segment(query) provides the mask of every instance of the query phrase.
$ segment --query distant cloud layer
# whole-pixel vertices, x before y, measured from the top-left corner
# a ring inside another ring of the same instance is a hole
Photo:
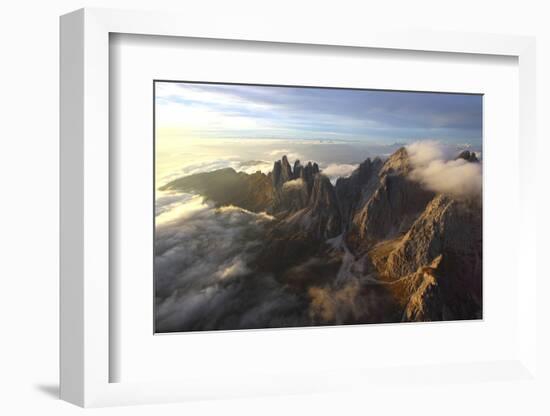
[[[445,146],[438,142],[432,141],[415,142],[407,147],[414,168],[410,177],[419,182],[428,189],[437,192],[447,193],[459,197],[477,196],[481,194],[482,186],[482,170],[481,163],[471,163],[463,159],[454,159],[453,156],[457,156],[456,148]]]
[[[203,140],[186,140],[181,147],[162,153],[157,148],[156,182],[157,188],[178,177],[230,167],[240,172],[253,173],[259,170],[265,174],[272,170],[274,160],[280,160],[285,154],[292,165],[297,158],[304,164],[310,161],[318,163],[323,172],[334,182],[338,177],[349,176],[355,167],[367,158],[381,157],[383,159],[405,144],[401,142],[393,142],[386,144],[373,144],[367,141],[291,140],[276,139],[272,140],[252,139],[207,139]]]

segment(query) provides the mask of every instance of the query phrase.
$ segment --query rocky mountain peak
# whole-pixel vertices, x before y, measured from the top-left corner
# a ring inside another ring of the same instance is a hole
[[[356,170],[352,174],[350,177],[356,177],[354,180],[360,183],[365,183],[372,175],[373,171],[378,170],[382,166],[382,162],[378,157],[371,161],[369,157],[365,161],[360,164]]]
[[[274,162],[272,173],[272,177],[273,187],[276,189],[280,189],[284,183],[292,179],[293,179],[293,175],[291,166],[286,155],[284,155],[281,160]]]
[[[275,161],[273,166],[272,173],[272,179],[273,187],[277,189],[281,187],[282,185],[281,174],[282,176],[282,166],[281,161]]]
[[[284,155],[281,160],[282,164],[282,171],[284,176],[288,178],[291,178],[292,176],[292,169],[286,155]]]
[[[300,210],[307,206],[310,198],[311,191],[313,187],[315,169],[311,161],[304,167],[298,159],[294,163],[294,167],[292,168],[286,155],[284,155],[281,160],[275,162],[272,173],[272,179],[274,195],[274,201],[273,212],[280,214],[289,214]]]
[[[319,170],[317,164],[315,164],[315,165],[310,162],[308,162],[304,168],[300,169],[300,178],[302,178],[306,184],[307,185],[308,193],[312,193],[311,192],[313,186],[313,183],[314,175],[319,172]]]
[[[456,159],[463,159],[469,162],[477,163],[479,160],[476,155],[475,152],[467,150],[464,150],[458,155]]]
[[[393,174],[407,174],[412,168],[412,166],[408,152],[405,147],[401,147],[390,156],[386,161],[380,171],[380,176],[383,176]]]

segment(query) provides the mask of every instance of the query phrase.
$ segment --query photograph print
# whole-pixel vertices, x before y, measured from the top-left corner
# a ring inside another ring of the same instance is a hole
[[[154,81],[155,210],[154,227],[154,333],[277,328],[482,319],[482,140],[483,96],[474,94],[163,81]]]

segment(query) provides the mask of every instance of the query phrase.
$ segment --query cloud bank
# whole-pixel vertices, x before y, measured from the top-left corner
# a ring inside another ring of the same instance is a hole
[[[305,325],[308,314],[303,299],[284,290],[283,286],[267,273],[254,273],[252,264],[263,243],[264,228],[273,219],[265,214],[256,214],[234,207],[216,208],[212,205],[203,202],[201,197],[180,193],[178,202],[174,194],[157,207],[155,246],[155,297],[156,311],[155,328],[157,332],[246,328],[276,327],[294,325]]]
[[[476,197],[481,195],[482,185],[482,167],[481,163],[472,163],[462,159],[452,159],[451,153],[457,156],[456,148],[451,148],[434,141],[421,141],[412,144],[406,147],[413,165],[413,169],[410,175],[412,179],[418,181],[427,189],[437,192],[446,193],[458,197]]]

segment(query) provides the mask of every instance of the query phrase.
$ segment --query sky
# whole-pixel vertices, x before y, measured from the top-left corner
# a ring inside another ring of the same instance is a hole
[[[178,177],[228,167],[249,173],[260,171],[267,173],[272,169],[273,162],[286,155],[292,164],[296,160],[316,162],[333,183],[339,177],[347,176],[367,157],[387,157],[400,147],[421,141],[435,141],[448,148],[450,156],[467,147],[481,155],[482,129],[482,96],[475,95],[340,89],[171,82],[155,82],[155,179],[157,188]]]
[[[378,144],[398,142],[409,142],[428,139],[457,144],[466,143],[477,147],[481,146],[482,130],[482,96],[478,95],[316,88],[215,84],[200,84],[177,82],[156,82],[156,118],[157,134],[176,139],[190,138],[275,139],[365,141]]]

